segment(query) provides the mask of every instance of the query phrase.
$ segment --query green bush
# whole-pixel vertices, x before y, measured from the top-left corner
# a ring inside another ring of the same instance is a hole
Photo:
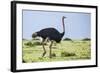
[[[77,55],[75,53],[63,52],[61,52],[61,57],[64,57],[73,56]]]
[[[52,57],[56,57],[56,54],[54,53],[51,54]]]
[[[33,46],[32,42],[28,42],[24,44],[27,46]]]
[[[63,40],[68,41],[72,41],[72,39],[70,38],[66,38]]]
[[[41,43],[39,42],[34,42],[33,45],[41,45]]]
[[[32,47],[32,46],[41,45],[43,44],[40,42],[32,42],[34,43],[30,42],[25,43],[24,45]],[[47,45],[45,42],[44,45]]]
[[[90,41],[92,39],[88,38],[85,38],[81,40],[85,41]]]
[[[25,63],[27,62],[23,59],[22,62]]]

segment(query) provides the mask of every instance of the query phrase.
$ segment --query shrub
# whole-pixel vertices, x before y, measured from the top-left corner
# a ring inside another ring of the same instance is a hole
[[[32,42],[28,42],[24,44],[27,46],[33,46]]]
[[[72,41],[72,39],[68,38],[63,39],[66,41]]]
[[[41,45],[41,43],[39,42],[34,42],[33,45]]]
[[[42,43],[40,42],[34,42],[33,45],[42,45]],[[47,45],[47,43],[44,43],[44,45]]]
[[[85,38],[81,40],[85,41],[90,41],[92,39],[88,38]]]
[[[35,42],[31,43],[33,42],[28,42],[24,44],[24,45],[32,47],[32,46],[41,45],[42,45],[42,43],[37,41],[38,42]],[[47,45],[45,42],[44,45]]]
[[[24,60],[21,61],[24,63],[26,63],[26,61]]]
[[[61,52],[61,57],[64,57],[73,56],[77,55],[75,53],[63,52]]]
[[[54,53],[51,54],[52,57],[56,57],[56,54]]]

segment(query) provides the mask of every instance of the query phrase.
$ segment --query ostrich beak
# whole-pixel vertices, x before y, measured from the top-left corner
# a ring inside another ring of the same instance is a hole
[[[63,16],[63,18],[68,18],[64,16]]]

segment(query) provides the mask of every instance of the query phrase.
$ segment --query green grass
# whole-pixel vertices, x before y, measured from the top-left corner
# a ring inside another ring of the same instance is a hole
[[[76,40],[72,42],[73,41],[61,41],[61,43],[59,44],[53,45],[52,48],[52,56],[54,57],[50,58],[49,57],[49,47],[50,43],[49,43],[46,45],[45,46],[47,52],[45,56],[43,58],[42,56],[43,50],[42,45],[34,44],[38,41],[34,40],[33,41],[23,40],[23,41],[23,62],[25,63],[40,62],[46,62],[57,61],[61,61],[76,60],[83,60],[90,59],[91,57],[91,48],[90,48],[91,46],[90,41],[84,41]],[[34,45],[29,46],[24,44],[28,42],[30,42]]]

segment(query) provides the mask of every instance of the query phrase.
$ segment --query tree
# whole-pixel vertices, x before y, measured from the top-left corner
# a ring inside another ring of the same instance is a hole
[[[63,40],[68,41],[72,41],[72,39],[70,38],[66,38]]]
[[[85,41],[90,41],[92,39],[88,38],[85,38],[81,40]]]

